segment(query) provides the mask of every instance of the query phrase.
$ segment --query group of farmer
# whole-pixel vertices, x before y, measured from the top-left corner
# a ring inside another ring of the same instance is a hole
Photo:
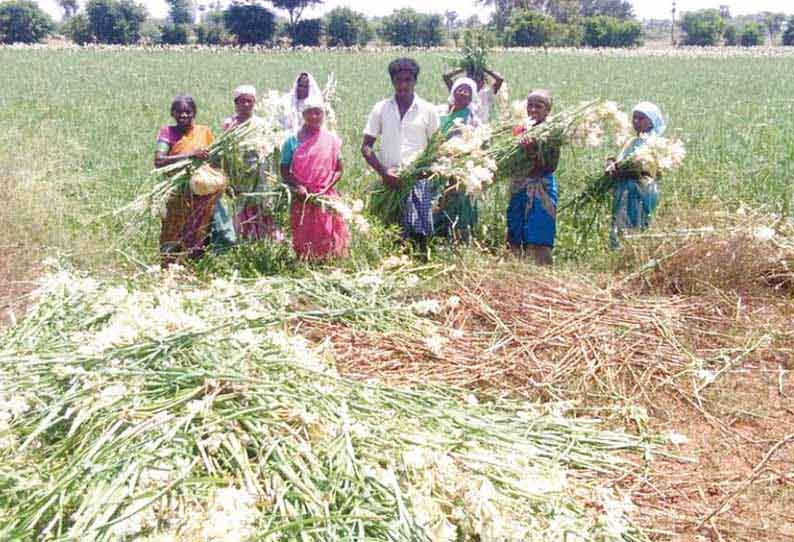
[[[458,70],[443,75],[451,95],[443,111],[416,95],[415,88],[421,68],[412,58],[397,58],[387,66],[395,94],[379,102],[372,108],[363,131],[362,156],[371,169],[379,176],[386,189],[401,189],[400,171],[422,152],[439,129],[448,138],[456,137],[456,126],[488,123],[495,98],[503,83],[503,77],[490,69],[474,75]],[[322,92],[310,73],[301,71],[284,99],[286,112],[281,123],[289,135],[281,146],[279,174],[293,195],[290,222],[294,250],[299,258],[317,260],[347,256],[350,236],[347,225],[339,214],[314,201],[313,196],[336,197],[334,187],[342,176],[341,139],[324,127],[325,107]],[[284,236],[260,197],[239,197],[230,213],[220,202],[221,194],[195,195],[188,188],[170,196],[162,225],[160,245],[164,266],[185,255],[196,258],[210,246],[223,249],[243,238],[283,241]],[[523,123],[513,131],[531,159],[529,169],[511,180],[506,237],[508,246],[517,255],[528,255],[539,265],[551,264],[556,232],[557,188],[555,176],[560,154],[558,146],[544,144],[540,150],[536,141],[522,135]],[[441,196],[428,179],[415,179],[410,191],[401,202],[399,221],[403,237],[424,251],[431,237],[442,236],[467,242],[477,221],[477,202],[461,191],[448,191]],[[645,101],[634,108],[632,122],[638,136],[627,143],[618,157],[607,162],[605,172],[615,177],[612,232],[613,244],[624,229],[646,228],[658,201],[658,187],[647,171],[620,172],[613,164],[643,144],[642,134],[663,132],[664,119],[656,106]],[[191,96],[179,95],[171,104],[171,115],[177,124],[160,129],[154,166],[161,167],[188,158],[207,159],[213,136],[209,128],[194,123],[197,107]],[[223,131],[231,130],[246,122],[261,122],[254,114],[256,89],[244,84],[233,91],[235,114],[223,122]],[[553,96],[547,89],[530,90],[526,99],[526,114],[536,125],[544,122],[552,110]],[[250,178],[234,181],[248,185],[241,192],[257,194],[265,191],[261,163],[256,155],[248,156]]]

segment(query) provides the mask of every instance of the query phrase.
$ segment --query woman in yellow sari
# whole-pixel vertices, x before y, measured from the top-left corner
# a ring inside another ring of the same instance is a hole
[[[173,194],[167,204],[165,217],[163,218],[160,239],[160,250],[163,267],[166,267],[185,255],[195,260],[203,254],[215,205],[220,193],[199,196],[192,193],[188,187]],[[154,163],[156,168],[163,167],[188,158],[196,158],[204,160],[208,158],[208,148],[215,138],[207,126],[193,124],[197,109],[194,99],[186,94],[175,97],[171,105],[171,115],[177,123],[173,126],[164,126],[159,131]]]

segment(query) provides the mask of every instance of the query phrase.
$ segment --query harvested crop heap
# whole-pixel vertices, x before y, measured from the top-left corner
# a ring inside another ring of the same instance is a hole
[[[662,385],[675,373],[701,370],[708,360],[693,353],[683,339],[698,329],[704,338],[717,329],[710,301],[687,298],[636,298],[590,284],[578,279],[552,278],[546,273],[512,273],[504,271],[497,276],[473,270],[460,273],[458,287],[447,293],[446,300],[427,300],[423,303],[436,315],[443,333],[423,339],[407,333],[389,337],[355,331],[348,327],[328,325],[323,335],[333,337],[343,373],[379,375],[394,382],[444,381],[455,385],[517,392],[523,395],[556,399],[582,399],[587,396],[604,397],[627,396]]]
[[[285,331],[308,321],[328,321],[358,329],[384,332],[399,328],[431,333],[436,324],[417,316],[416,305],[398,295],[419,279],[410,269],[381,270],[351,275],[333,273],[300,279],[216,280],[205,286],[180,275],[155,273],[126,283],[103,283],[57,268],[47,277],[27,318],[0,337],[0,537],[4,540],[191,541],[300,540],[645,540],[627,519],[628,502],[598,479],[628,469],[623,453],[644,449],[638,438],[601,430],[595,421],[565,418],[559,406],[541,407],[523,402],[477,399],[463,391],[431,388],[397,389],[373,381],[361,382],[339,377],[323,348],[312,349],[304,339]]]
[[[700,294],[718,289],[744,296],[777,296],[786,299],[794,290],[794,221],[782,217],[769,210],[752,210],[741,207],[735,211],[706,214],[694,228],[669,232],[630,236],[633,258],[646,259],[652,256],[659,262],[647,274],[647,286],[656,291],[678,294]]]

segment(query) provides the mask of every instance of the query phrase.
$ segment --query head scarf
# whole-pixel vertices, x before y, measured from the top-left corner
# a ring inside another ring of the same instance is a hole
[[[309,109],[315,108],[324,109],[324,102],[323,98],[321,94],[311,94],[302,102],[301,107],[301,113]]]
[[[307,75],[309,82],[309,91],[306,99],[308,99],[314,95],[319,96],[323,96],[319,86],[313,76],[307,72],[300,72],[296,77],[292,87],[291,94],[290,93],[293,111],[299,111],[297,94],[298,82],[303,75]]]
[[[654,104],[650,102],[641,102],[633,108],[632,113],[639,112],[643,114],[648,118],[649,118],[652,124],[652,133],[657,136],[661,136],[664,132],[666,128],[666,123],[660,109]]]
[[[256,98],[256,88],[252,85],[241,85],[235,88],[233,92],[234,100],[243,95],[247,95]]]
[[[531,90],[527,96],[527,101],[534,98],[543,101],[547,106],[549,110],[551,110],[553,101],[551,92],[546,89],[534,89],[536,90]]]
[[[448,100],[450,104],[454,104],[455,102],[454,96],[457,89],[461,86],[466,85],[470,87],[471,91],[471,102],[470,106],[477,107],[479,104],[480,99],[476,82],[470,78],[466,77],[462,77],[457,79],[456,79],[452,86]]]

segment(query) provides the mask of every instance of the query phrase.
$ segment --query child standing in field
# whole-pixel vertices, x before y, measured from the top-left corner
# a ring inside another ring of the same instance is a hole
[[[166,214],[162,221],[160,240],[160,249],[163,267],[166,267],[184,255],[197,260],[203,254],[209,231],[209,225],[220,193],[201,195],[194,194],[187,188],[174,193],[167,202]],[[177,124],[161,127],[157,137],[154,164],[157,169],[189,158],[208,159],[208,147],[213,143],[214,137],[208,126],[194,124],[197,108],[194,99],[188,95],[179,95],[172,102],[170,112]]]
[[[650,135],[662,136],[666,128],[666,123],[659,108],[654,103],[643,102],[634,107],[632,114],[632,124],[637,135],[626,143],[617,158],[608,160],[605,172],[616,179],[612,210],[612,223],[610,233],[610,246],[614,249],[619,248],[621,236],[626,229],[645,229],[649,226],[652,215],[658,204],[659,192],[656,180],[657,171],[649,171],[624,161],[645,144]],[[630,165],[620,167],[616,165],[622,161]]]
[[[262,193],[267,191],[266,174],[270,164],[261,162],[256,150],[248,150],[242,155],[242,164],[237,164],[233,176],[233,185],[237,198],[235,206],[233,232],[239,237],[252,240],[259,240],[267,238],[279,241],[283,240],[283,235],[277,226],[271,212],[267,208],[261,196],[246,195],[252,193]],[[253,114],[256,98],[256,88],[251,85],[240,85],[233,91],[235,114],[223,121],[223,132],[235,129],[246,122],[259,126],[265,120]]]
[[[321,96],[311,95],[306,98],[303,104],[303,124],[296,134],[289,136],[282,146],[280,167],[283,180],[295,194],[290,215],[294,251],[301,260],[318,260],[347,256],[350,237],[344,218],[334,212],[326,209],[319,203],[312,200],[312,196],[321,195],[328,198],[338,198],[334,187],[341,178],[343,169],[341,157],[342,142],[339,137],[324,128],[324,104]]]
[[[530,168],[525,175],[512,180],[510,189],[511,195],[507,211],[507,241],[512,252],[517,255],[531,255],[537,265],[551,265],[556,232],[557,186],[554,173],[559,162],[560,149],[557,144],[522,137],[520,144],[530,159]],[[549,90],[531,90],[527,97],[526,108],[527,115],[536,125],[544,122],[551,111],[552,96]],[[521,136],[525,132],[523,123],[514,129],[514,135]]]

